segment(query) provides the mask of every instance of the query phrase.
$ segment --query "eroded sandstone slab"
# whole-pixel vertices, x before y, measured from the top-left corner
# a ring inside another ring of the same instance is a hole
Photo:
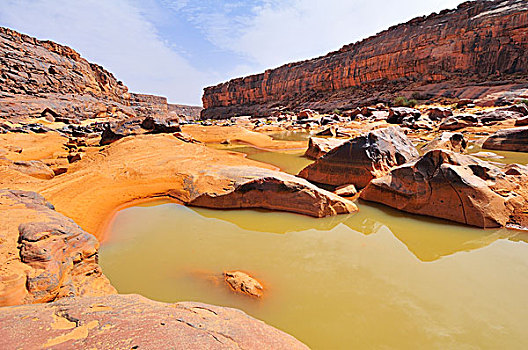
[[[194,302],[185,302],[170,304],[151,301],[138,295],[113,295],[101,297],[89,297],[66,299],[49,304],[0,308],[0,337],[3,348],[12,349],[23,347],[29,349],[51,348],[56,349],[220,349],[307,349],[307,347],[293,337],[247,315],[239,310],[215,306]]]

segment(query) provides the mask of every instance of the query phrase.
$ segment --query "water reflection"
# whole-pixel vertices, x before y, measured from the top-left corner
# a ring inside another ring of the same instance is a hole
[[[315,349],[390,348],[404,349],[415,348],[528,348],[528,340],[524,327],[528,319],[528,246],[522,233],[513,231],[486,231],[418,217],[403,215],[381,208],[360,203],[359,214],[319,220],[293,214],[249,210],[225,211],[185,207],[173,204],[127,208],[118,213],[110,229],[110,239],[101,246],[100,262],[104,272],[120,293],[139,293],[156,300],[169,301],[192,300],[240,308],[252,315],[294,335]],[[257,301],[235,295],[216,278],[223,270],[246,270],[262,280],[266,287],[265,298]]]
[[[361,234],[366,235],[376,234],[382,230],[387,230],[403,243],[416,258],[423,262],[430,262],[463,251],[467,252],[487,246],[499,239],[507,239],[515,237],[519,240],[528,238],[528,233],[520,234],[508,229],[491,229],[485,230],[443,220],[416,215],[408,214],[380,205],[359,201],[358,205],[360,209],[359,213],[318,219],[295,214],[273,212],[262,210],[214,210],[198,208],[189,208],[197,214],[206,218],[220,220],[231,223],[242,229],[250,231],[283,234],[294,232],[301,232],[309,230],[331,231],[341,224]]]

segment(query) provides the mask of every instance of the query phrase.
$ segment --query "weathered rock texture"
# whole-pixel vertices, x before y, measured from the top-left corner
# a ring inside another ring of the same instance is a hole
[[[352,184],[359,188],[365,187],[372,179],[383,176],[389,172],[391,168],[405,163],[419,156],[418,152],[399,127],[389,127],[372,131],[366,134],[349,140],[329,152],[301,171],[299,176],[312,182],[336,186]]]
[[[235,309],[213,306],[195,302],[185,302],[170,304],[155,302],[136,295],[114,295],[102,297],[86,297],[59,301],[49,304],[0,308],[0,340],[3,349],[184,349],[307,349],[305,345],[288,335]]]
[[[113,211],[120,206],[135,200],[163,196],[169,196],[182,203],[213,208],[262,208],[295,212],[317,217],[354,212],[358,209],[353,203],[327,191],[321,189],[300,178],[277,171],[275,167],[247,159],[240,153],[232,154],[199,144],[184,142],[172,135],[142,135],[124,138],[104,148],[92,150],[80,160],[71,164],[66,173],[48,180],[39,179],[20,172],[11,166],[0,166],[0,187],[36,191],[49,200],[59,212],[71,218],[89,233],[98,234]]]
[[[237,79],[205,89],[203,97],[204,110],[202,118],[223,118],[235,115],[269,115],[271,108],[281,106],[292,108],[310,108],[328,112],[335,108],[349,108],[361,103],[388,100],[398,95],[410,95],[413,91],[429,97],[440,96],[466,98],[497,99],[504,96],[527,96],[528,48],[528,2],[520,0],[466,1],[455,10],[446,10],[437,14],[416,18],[404,24],[398,25],[360,42],[345,46],[339,50],[319,58],[290,64],[255,75]]]
[[[29,116],[33,117],[48,114],[60,118],[72,120],[121,115],[124,119],[131,116],[144,117],[148,116],[173,117],[183,112],[196,116],[201,108],[175,105],[169,105],[164,97],[128,93],[127,87],[101,66],[88,62],[71,48],[49,41],[42,41],[6,28],[0,27],[0,119],[20,120]]]
[[[528,173],[525,167],[510,165],[502,170],[491,164],[472,157],[445,150],[434,150],[427,153],[418,160],[393,169],[389,175],[374,180],[361,192],[361,198],[380,203],[408,212],[436,217],[483,228],[500,227],[508,225],[525,227],[528,223]]]
[[[528,126],[523,127],[500,130],[495,133],[486,139],[482,147],[485,149],[498,150],[511,151],[528,152]]]
[[[46,302],[65,297],[84,295],[100,295],[115,293],[97,263],[97,251],[100,244],[94,236],[84,231],[70,219],[55,211],[50,203],[46,202],[43,197],[33,192],[6,190],[0,190],[0,262],[0,306]]]

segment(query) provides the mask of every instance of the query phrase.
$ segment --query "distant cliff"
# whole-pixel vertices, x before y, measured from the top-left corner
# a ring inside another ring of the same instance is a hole
[[[528,89],[528,0],[488,1],[478,0],[463,3],[454,10],[445,10],[437,14],[416,18],[406,23],[392,27],[374,36],[354,44],[344,46],[340,50],[319,58],[285,65],[259,74],[233,80],[204,90],[203,100],[204,108],[202,118],[222,118],[237,115],[267,115],[275,107],[285,107],[295,109],[307,107],[325,111],[335,108],[346,108],[369,102],[389,100],[399,94],[410,95],[414,92],[431,97],[438,96],[469,98],[480,98],[490,95],[497,96],[506,91]]]
[[[125,115],[141,117],[151,115],[161,117],[171,117],[187,113],[190,118],[199,116],[201,107],[190,107],[182,108],[169,105],[165,97],[129,93],[127,87],[101,66],[88,62],[71,48],[49,41],[42,41],[7,28],[0,27],[0,118],[15,120],[31,116],[37,116],[47,109],[66,118],[77,119],[84,119],[96,116],[102,117],[120,111]]]

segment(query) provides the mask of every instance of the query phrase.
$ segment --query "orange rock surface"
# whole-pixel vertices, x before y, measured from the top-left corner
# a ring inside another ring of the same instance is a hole
[[[193,302],[185,302],[169,304],[152,301],[137,295],[112,295],[101,297],[86,297],[60,301],[45,305],[36,305],[0,308],[0,336],[2,348],[11,349],[23,347],[29,349],[51,348],[56,349],[251,349],[285,349],[292,350],[309,348],[291,336],[249,316],[239,310]]]

